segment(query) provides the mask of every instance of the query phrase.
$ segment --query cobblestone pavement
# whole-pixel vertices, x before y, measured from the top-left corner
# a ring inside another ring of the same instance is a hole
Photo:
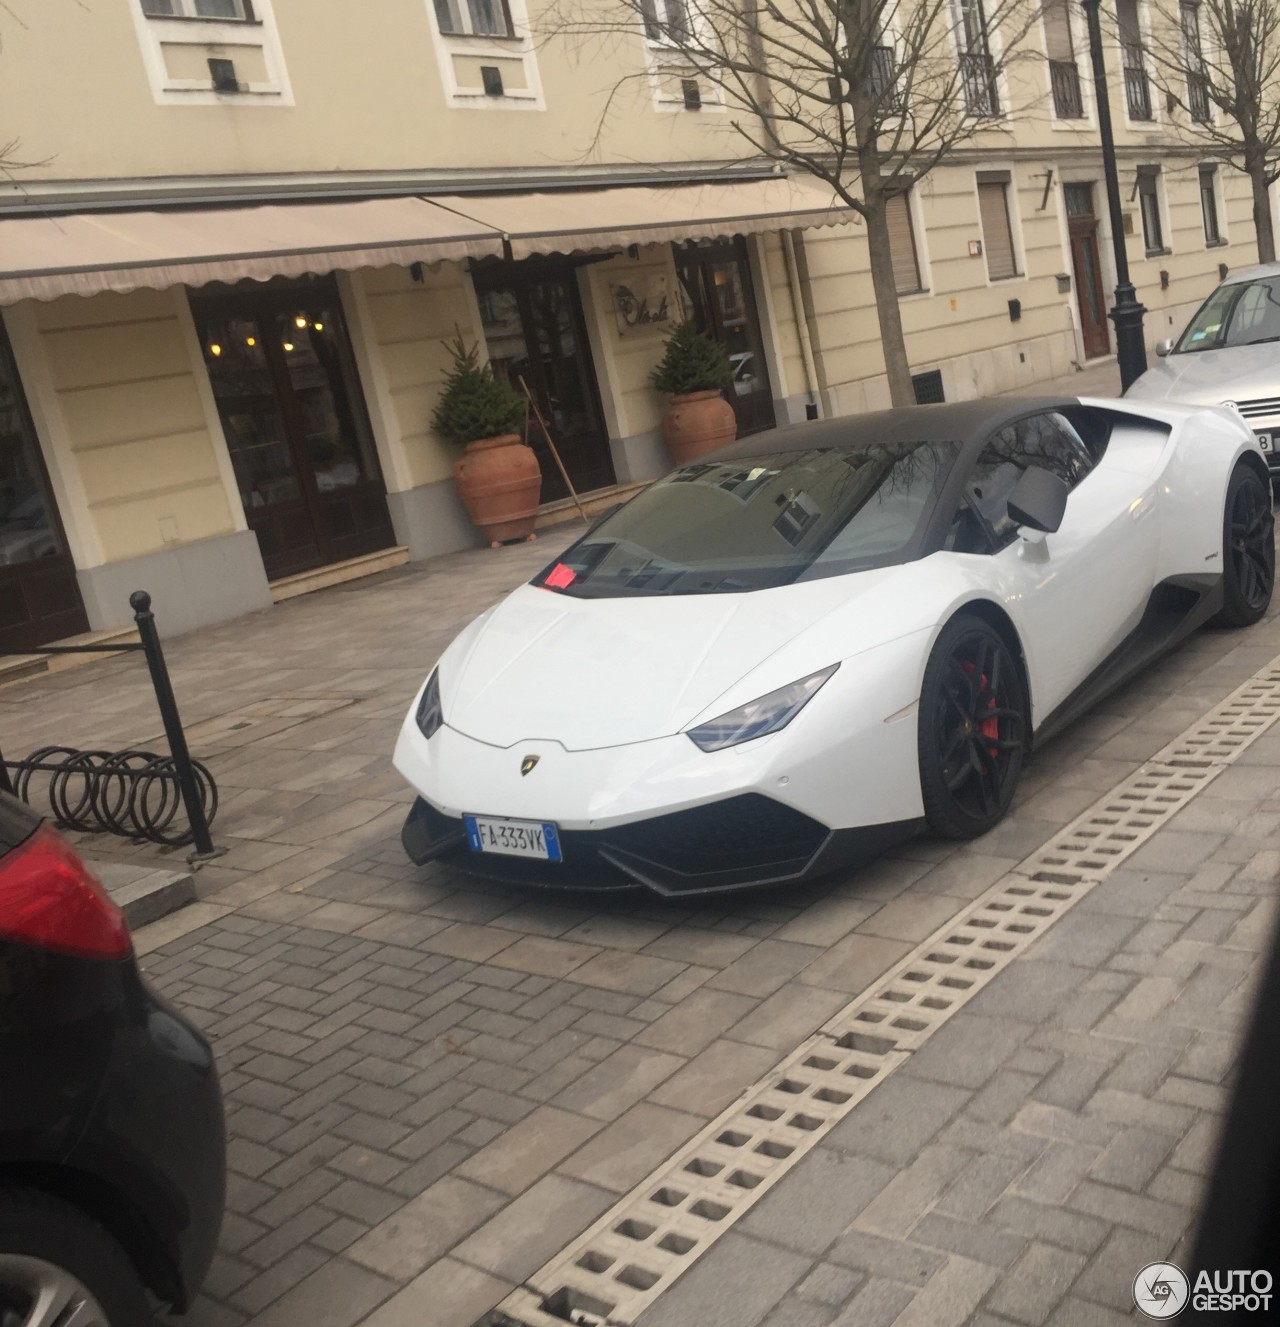
[[[1044,749],[1029,767],[1011,817],[982,841],[960,847],[919,839],[862,872],[806,887],[691,905],[636,896],[543,895],[470,883],[442,868],[412,869],[397,841],[409,797],[388,763],[395,732],[414,689],[456,628],[553,554],[571,531],[531,546],[462,554],[313,596],[169,644],[170,661],[194,752],[213,766],[224,792],[215,834],[231,851],[197,876],[201,902],[138,933],[148,975],[215,1039],[229,1111],[231,1184],[221,1252],[191,1322],[199,1327],[468,1327],[839,1008],[1039,844],[1280,651],[1276,618],[1247,633],[1206,631]],[[860,1106],[641,1320],[644,1325],[809,1327],[1010,1322],[1101,1325],[1124,1317],[1132,1274],[1185,1237],[1268,910],[1280,843],[1263,806],[1276,782],[1280,736],[1263,739]],[[137,662],[120,658],[0,690],[5,750],[54,741],[135,744],[160,730]]]

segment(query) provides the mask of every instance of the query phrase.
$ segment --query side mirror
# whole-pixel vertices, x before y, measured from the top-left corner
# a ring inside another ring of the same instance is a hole
[[[1065,481],[1051,472],[1037,466],[1030,466],[1022,473],[1007,502],[1008,515],[1022,530],[1025,537],[1033,538],[1057,531],[1060,527],[1065,511],[1070,489]]]
[[[1166,338],[1157,342],[1154,348],[1157,356],[1162,358],[1168,356],[1171,352],[1174,344],[1172,339]]]

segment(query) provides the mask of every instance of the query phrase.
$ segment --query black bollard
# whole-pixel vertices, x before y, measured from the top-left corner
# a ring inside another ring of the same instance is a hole
[[[130,605],[133,609],[141,643],[145,654],[172,758],[179,788],[191,828],[195,850],[191,860],[207,860],[222,854],[214,847],[188,749],[151,607],[151,596],[145,591],[137,590],[130,597]]]

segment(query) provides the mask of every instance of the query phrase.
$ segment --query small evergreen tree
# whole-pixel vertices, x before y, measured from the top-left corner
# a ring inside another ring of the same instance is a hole
[[[446,376],[441,393],[431,419],[432,428],[445,439],[457,445],[518,432],[524,419],[525,405],[521,397],[506,383],[496,378],[490,366],[479,364],[477,342],[467,347],[460,333],[452,341],[444,343],[453,358],[453,367]]]
[[[664,356],[650,375],[650,382],[658,390],[676,395],[723,388],[731,381],[732,367],[726,352],[721,344],[698,330],[692,321],[684,321],[676,326],[666,342]]]

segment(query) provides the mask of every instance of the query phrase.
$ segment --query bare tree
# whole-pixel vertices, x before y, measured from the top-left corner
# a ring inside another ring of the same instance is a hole
[[[1259,262],[1275,261],[1276,245],[1268,190],[1280,177],[1280,4],[1275,0],[1157,0],[1150,46],[1154,80],[1170,107],[1182,113],[1173,120],[1185,142],[1201,145],[1249,177]]]
[[[888,202],[924,176],[962,142],[1000,128],[1005,72],[1040,9],[1039,0],[555,0],[536,26],[544,37],[611,41],[616,50],[645,41],[649,61],[618,79],[615,94],[625,82],[662,76],[692,80],[724,104],[736,132],[761,155],[825,182],[845,205],[866,223],[871,273],[891,398],[896,405],[914,400],[897,296],[887,212]]]

